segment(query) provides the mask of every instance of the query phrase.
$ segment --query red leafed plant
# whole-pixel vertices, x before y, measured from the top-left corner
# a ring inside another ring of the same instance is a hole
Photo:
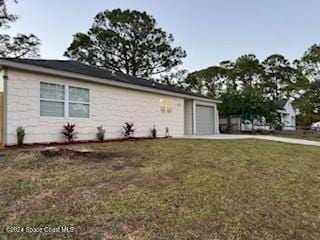
[[[77,137],[78,132],[75,131],[75,129],[76,125],[72,123],[68,123],[63,126],[63,128],[62,133],[68,141],[69,142],[73,142]]]

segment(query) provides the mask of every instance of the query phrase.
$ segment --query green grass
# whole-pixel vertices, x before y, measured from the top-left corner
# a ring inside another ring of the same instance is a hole
[[[36,149],[8,150],[0,150],[0,226],[48,227],[71,226],[75,228],[73,233],[40,234],[34,233],[10,233],[0,232],[0,239],[224,239],[271,239],[320,239],[320,148],[254,140],[236,141],[182,140],[167,139],[84,145],[95,151],[86,156],[43,157]]]

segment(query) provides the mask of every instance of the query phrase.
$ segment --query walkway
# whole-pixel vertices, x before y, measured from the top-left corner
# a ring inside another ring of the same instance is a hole
[[[264,140],[281,142],[286,143],[297,144],[315,146],[319,146],[320,148],[320,141],[313,141],[300,139],[290,138],[272,136],[264,135],[244,135],[238,134],[240,135],[226,134],[218,134],[220,135],[216,135],[192,136],[184,136],[179,138],[192,139],[202,139],[223,140],[232,140],[249,139],[253,139]]]

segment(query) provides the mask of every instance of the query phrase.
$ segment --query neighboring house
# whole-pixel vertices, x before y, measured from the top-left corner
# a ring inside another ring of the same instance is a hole
[[[1,74],[0,81],[0,92],[3,92],[3,107],[1,111],[3,117],[2,129],[0,139],[4,145],[16,144],[16,129],[20,126],[24,127],[26,132],[25,143],[39,143],[60,142],[65,141],[61,133],[63,125],[69,122],[75,123],[78,134],[78,140],[96,140],[97,127],[101,125],[106,129],[106,138],[111,139],[122,137],[122,127],[125,122],[132,122],[136,131],[134,136],[139,137],[150,136],[150,129],[155,125],[159,137],[165,136],[167,127],[169,130],[169,134],[174,137],[189,134],[219,134],[219,119],[217,107],[218,100],[173,87],[166,86],[152,81],[134,77],[68,60],[42,60],[20,59],[0,59]]]
[[[283,130],[296,130],[296,115],[295,110],[290,100],[280,100],[275,102],[276,108],[277,106],[277,111],[280,115],[281,122],[283,126]]]

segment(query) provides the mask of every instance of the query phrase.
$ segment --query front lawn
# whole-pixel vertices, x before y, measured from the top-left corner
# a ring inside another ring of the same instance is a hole
[[[0,226],[37,227],[56,227],[63,226],[74,227],[73,233],[10,233],[0,232],[0,239],[196,239],[271,239],[320,239],[320,148],[255,140],[225,141],[195,140],[151,140],[83,145],[96,151],[84,156],[69,155],[54,157],[45,157],[35,149],[9,150],[0,150]]]

